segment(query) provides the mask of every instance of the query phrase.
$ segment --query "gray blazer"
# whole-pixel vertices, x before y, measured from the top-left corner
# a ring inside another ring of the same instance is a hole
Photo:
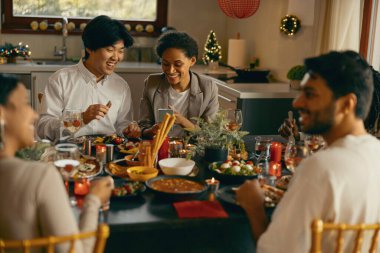
[[[218,89],[215,80],[206,76],[191,72],[190,73],[191,77],[190,88],[190,93],[188,115],[183,115],[194,123],[196,122],[190,118],[195,117],[201,117],[205,119],[212,117],[216,114],[219,108],[218,95]],[[164,74],[151,74],[145,81],[145,86],[140,103],[140,111],[139,124],[142,129],[152,127],[158,120],[158,109],[163,108],[168,108],[169,94],[169,90],[170,84],[168,83]],[[181,126],[176,125],[170,134],[173,136],[183,136],[185,133]]]

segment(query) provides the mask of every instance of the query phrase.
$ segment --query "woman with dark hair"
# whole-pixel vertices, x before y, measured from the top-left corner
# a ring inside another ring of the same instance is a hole
[[[78,232],[78,226],[75,220],[62,179],[56,168],[47,163],[26,161],[16,158],[15,154],[18,149],[33,145],[34,141],[34,125],[37,115],[30,106],[28,102],[26,88],[13,76],[0,74],[0,187],[2,206],[0,210],[0,238],[5,240],[14,239],[18,240],[49,236],[70,235]],[[107,177],[91,183],[90,193],[86,197],[79,224],[79,231],[89,231],[96,230],[99,210],[102,204],[108,202],[113,184],[112,177]],[[78,252],[91,252],[95,241],[88,241],[75,244]]]
[[[193,128],[195,123],[192,119],[194,117],[200,117],[206,119],[215,115],[219,108],[217,84],[214,79],[192,72],[190,69],[196,62],[198,54],[198,46],[194,39],[184,32],[170,31],[163,34],[158,40],[156,47],[156,53],[160,57],[163,73],[150,75],[145,81],[145,87],[140,105],[140,119],[139,124],[142,130],[142,135],[146,137],[151,137],[157,132],[157,124],[160,120],[158,110],[171,108],[176,116],[176,123],[172,132],[172,136],[180,136],[185,134],[183,128]]]

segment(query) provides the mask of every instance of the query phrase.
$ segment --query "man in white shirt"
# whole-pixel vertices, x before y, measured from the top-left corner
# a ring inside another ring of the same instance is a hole
[[[85,49],[85,57],[76,65],[59,70],[49,78],[49,82],[45,89],[46,108],[41,115],[38,125],[37,132],[40,138],[46,138],[51,140],[55,140],[59,138],[60,132],[61,120],[64,110],[69,109],[74,109],[82,111],[82,126],[75,136],[102,134],[111,134],[116,133],[120,135],[125,135],[129,137],[140,137],[140,129],[136,123],[132,121],[133,109],[130,89],[126,81],[118,75],[114,73],[117,63],[123,60],[125,48],[130,47],[133,43],[133,39],[129,34],[123,24],[106,16],[98,16],[89,22],[82,34],[82,38]]]
[[[247,214],[252,230],[253,237],[257,242],[257,252],[308,252],[311,245],[311,224],[313,219],[319,218],[327,222],[354,224],[365,223],[377,223],[380,219],[380,199],[377,194],[380,190],[380,143],[377,139],[366,132],[363,121],[368,113],[372,99],[373,87],[372,71],[366,62],[356,53],[352,51],[333,52],[313,58],[305,59],[305,65],[308,71],[302,83],[302,90],[293,102],[293,106],[299,111],[300,115],[299,121],[303,132],[310,134],[321,134],[328,144],[328,148],[322,150],[303,160],[296,169],[287,191],[274,212],[271,223],[267,220],[264,209],[264,198],[263,193],[257,180],[248,181],[243,184],[236,193],[236,199]],[[329,234],[323,238],[323,252],[332,252],[336,239],[336,235]],[[345,239],[345,247],[343,252],[351,252],[355,234],[348,234]],[[368,237],[364,241],[362,250],[368,249]]]

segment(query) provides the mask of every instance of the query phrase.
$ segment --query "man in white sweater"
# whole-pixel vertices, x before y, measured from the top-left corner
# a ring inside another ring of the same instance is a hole
[[[305,65],[308,71],[303,80],[301,93],[293,100],[293,105],[300,113],[299,121],[303,132],[310,134],[321,134],[328,145],[327,149],[321,151],[302,161],[297,168],[286,193],[274,212],[271,223],[266,217],[263,204],[264,200],[263,192],[256,180],[248,181],[240,187],[236,194],[237,200],[245,211],[250,222],[254,238],[257,242],[257,252],[308,252],[311,245],[311,224],[313,219],[319,218],[327,222],[362,223],[377,223],[380,219],[380,199],[377,195],[380,191],[380,142],[366,132],[363,121],[368,113],[372,98],[373,88],[372,71],[366,62],[356,53],[352,51],[333,52],[313,58],[305,59]],[[325,237],[323,243],[323,252],[332,252],[336,236]],[[347,235],[344,252],[352,251],[352,246],[349,242],[354,235]],[[369,245],[364,240],[364,249]]]

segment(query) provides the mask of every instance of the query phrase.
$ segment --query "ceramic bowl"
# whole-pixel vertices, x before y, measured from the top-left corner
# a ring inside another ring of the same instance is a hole
[[[169,175],[189,175],[193,169],[195,165],[195,163],[193,160],[189,160],[185,158],[167,158],[159,161],[159,165],[164,174]]]
[[[144,182],[149,179],[156,177],[158,173],[158,171],[156,168],[143,166],[135,166],[127,169],[128,176],[129,176],[131,180],[136,181]]]
[[[141,160],[140,162],[137,156],[135,159],[133,159],[134,155],[127,155],[126,157],[125,155],[125,160],[127,165],[132,166],[141,166],[142,164]]]

